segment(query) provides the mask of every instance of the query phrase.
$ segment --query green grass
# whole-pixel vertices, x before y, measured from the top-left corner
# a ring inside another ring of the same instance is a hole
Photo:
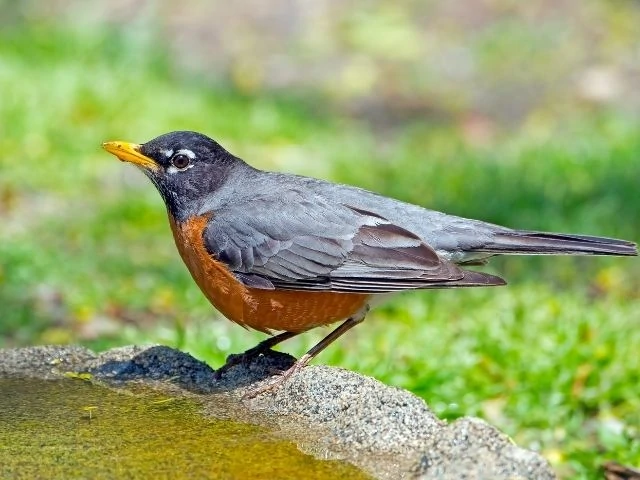
[[[453,124],[413,123],[395,131],[381,133],[358,121],[335,117],[315,98],[249,97],[174,70],[152,40],[108,31],[63,30],[41,23],[0,32],[0,126],[0,213],[3,225],[0,235],[0,345],[77,342],[100,349],[132,342],[159,342],[181,348],[218,367],[228,354],[248,348],[264,337],[222,320],[200,294],[175,252],[160,197],[139,172],[118,162],[99,148],[102,141],[118,139],[142,142],[168,130],[191,129],[205,132],[258,167],[312,175],[355,184],[436,209],[516,227],[581,232],[640,240],[638,181],[640,177],[640,121],[618,111],[575,111],[570,117],[537,116],[515,132],[503,133],[487,145],[473,147]],[[362,372],[420,395],[442,416],[479,415],[510,434],[518,444],[541,450],[563,477],[598,478],[597,466],[607,459],[640,464],[640,356],[640,265],[636,259],[543,259],[515,258],[494,261],[488,270],[506,275],[511,285],[505,288],[404,294],[372,312],[367,321],[316,360]],[[326,332],[314,331],[282,347],[299,355]]]

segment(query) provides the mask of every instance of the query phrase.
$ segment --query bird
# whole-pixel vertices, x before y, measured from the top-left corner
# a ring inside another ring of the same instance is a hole
[[[408,290],[495,286],[507,284],[501,277],[465,268],[472,265],[481,265],[495,255],[597,255],[634,256],[639,253],[634,242],[596,236],[520,230],[434,211],[356,187],[293,174],[265,171],[253,167],[204,134],[190,131],[173,131],[141,144],[119,141],[104,142],[103,148],[121,160],[135,165],[152,181],[164,201],[177,250],[199,288],[218,311],[235,323],[271,335],[246,353],[262,353],[283,341],[314,328],[341,323],[271,383],[255,391],[255,395],[275,388],[301,369],[336,339],[363,321],[371,305],[380,296]]]

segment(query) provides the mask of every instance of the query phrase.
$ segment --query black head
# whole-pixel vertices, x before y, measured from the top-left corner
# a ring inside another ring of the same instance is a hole
[[[203,134],[187,131],[177,131],[162,135],[141,145],[124,142],[105,142],[102,147],[122,160],[135,164],[151,179],[161,194],[170,212],[177,218],[183,217],[198,206],[200,202],[224,183],[232,168],[245,163],[232,155],[216,142]]]

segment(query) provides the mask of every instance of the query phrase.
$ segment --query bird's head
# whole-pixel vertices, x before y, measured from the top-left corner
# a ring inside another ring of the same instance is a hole
[[[179,217],[198,206],[206,196],[214,192],[225,180],[231,167],[242,162],[228,152],[214,140],[200,133],[187,131],[177,131],[162,135],[143,144],[137,144],[120,141],[105,142],[102,147],[123,161],[129,162],[140,168],[155,185],[161,194],[168,208],[174,216]]]

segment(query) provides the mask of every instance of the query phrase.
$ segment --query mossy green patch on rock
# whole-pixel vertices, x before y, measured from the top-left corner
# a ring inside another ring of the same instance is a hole
[[[157,394],[125,395],[88,382],[70,379],[51,381],[28,379],[0,378],[0,478],[207,478],[212,479],[259,478],[340,478],[359,479],[368,477],[351,465],[335,461],[321,461],[299,451],[293,443],[282,440],[262,427],[225,420],[204,418],[197,403],[188,399],[162,396]]]

